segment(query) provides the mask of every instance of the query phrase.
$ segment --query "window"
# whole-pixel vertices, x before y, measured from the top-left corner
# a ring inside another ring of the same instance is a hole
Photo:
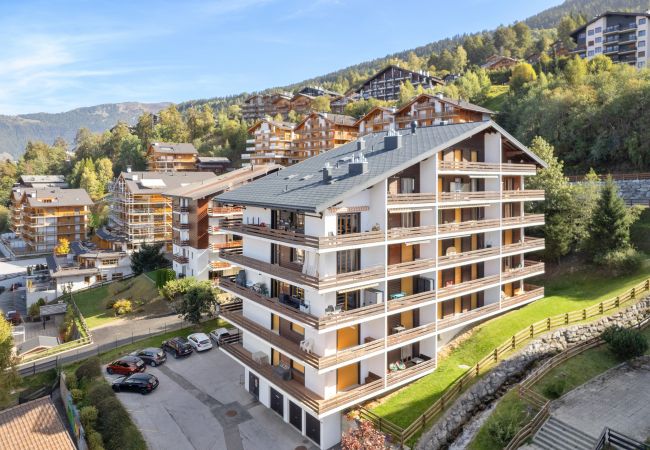
[[[292,263],[303,264],[304,262],[304,251],[303,249],[299,249],[291,248],[290,254]]]
[[[639,30],[638,32],[638,36],[645,36],[646,34],[646,30]]]
[[[593,50],[589,50],[587,56],[590,57],[594,56],[594,52]]]
[[[355,233],[360,233],[360,213],[348,213],[346,214],[337,214],[337,234],[339,235]]]
[[[641,58],[646,56],[646,52],[645,51],[642,51],[638,52],[638,57],[640,57]]]
[[[639,41],[638,44],[639,49],[641,47],[645,47],[646,43],[646,42],[644,39],[643,41]]]
[[[590,36],[594,35],[594,30],[592,29],[590,30],[588,30],[588,35]]]
[[[596,37],[595,39],[595,43],[601,43],[602,41],[602,37]]]
[[[601,33],[602,31],[602,27],[596,27],[595,29],[595,33]]]
[[[588,44],[588,46],[593,46],[594,45],[594,41],[589,41]]]
[[[638,22],[640,26],[641,25],[642,25],[646,23],[647,19],[645,18],[641,18],[641,20],[640,18]]]
[[[337,274],[347,273],[359,270],[360,268],[360,249],[351,250],[341,251],[337,252]]]
[[[600,54],[598,53],[602,53],[602,47],[596,47],[595,52],[595,53]]]

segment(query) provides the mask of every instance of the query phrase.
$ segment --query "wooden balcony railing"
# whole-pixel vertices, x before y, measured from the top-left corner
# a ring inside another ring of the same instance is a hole
[[[536,172],[536,166],[533,164],[502,163],[472,162],[462,161],[458,162],[454,161],[439,161],[439,169],[442,171],[467,172],[480,172],[484,173],[507,172],[520,172],[529,173],[534,175]]]
[[[472,201],[485,201],[500,200],[500,193],[497,191],[480,191],[476,192],[443,192],[439,194],[439,203],[458,203]]]
[[[499,282],[500,278],[498,274],[490,276],[454,284],[440,288],[437,296],[438,300],[442,300],[461,296],[472,291],[476,291],[488,286]]]
[[[222,249],[241,248],[242,246],[242,242],[241,240],[238,240],[234,241],[222,242],[214,243],[210,244],[210,249],[213,251],[219,251]]]
[[[221,310],[221,315],[224,319],[230,322],[236,326],[250,332],[266,342],[293,357],[318,370],[324,369],[353,360],[384,349],[384,338],[371,340],[362,344],[340,350],[333,354],[324,356],[319,356],[313,353],[304,351],[300,348],[299,344],[270,330],[247,318],[239,311],[225,311]]]
[[[241,207],[225,207],[214,207],[208,208],[208,215],[212,217],[218,217],[223,215],[242,214],[244,209]]]
[[[510,217],[502,219],[502,225],[505,226],[527,225],[528,224],[539,223],[543,224],[545,219],[544,214],[527,214],[523,216]]]
[[[232,265],[231,263],[223,261],[210,261],[210,268],[213,270],[221,270],[230,268]]]
[[[502,254],[517,253],[527,251],[531,249],[542,247],[545,245],[545,240],[542,238],[525,237],[525,241],[517,243],[509,244],[502,246]]]
[[[545,196],[544,190],[504,190],[502,193],[502,198],[505,200],[544,200]]]
[[[173,256],[173,260],[178,263],[181,264],[186,264],[189,262],[189,258],[186,256],[174,254]]]
[[[423,238],[435,237],[436,233],[436,227],[433,225],[428,225],[426,226],[410,227],[406,227],[392,228],[387,231],[387,238],[390,242],[390,240],[406,239]]]
[[[414,365],[405,369],[394,372],[389,372],[387,375],[387,382],[388,386],[394,385],[405,380],[410,379],[430,370],[436,368],[436,362],[434,358],[431,358],[430,360]]]
[[[431,270],[435,269],[436,265],[436,261],[433,257],[428,259],[418,259],[411,261],[403,262],[395,264],[388,265],[387,270],[387,274],[389,277],[403,275],[412,272],[420,271],[425,270]]]
[[[485,219],[483,220],[473,220],[462,222],[455,222],[438,225],[438,231],[439,235],[452,234],[476,231],[493,228],[500,228],[500,221],[497,219]]]
[[[387,308],[389,313],[393,311],[408,307],[414,306],[433,300],[435,297],[435,292],[433,291],[424,292],[410,295],[396,299],[392,300],[388,300]]]
[[[512,279],[530,275],[536,273],[544,271],[544,263],[542,262],[524,260],[524,267],[514,268],[507,270],[502,273],[502,281],[507,282]]]
[[[389,206],[398,206],[410,204],[430,204],[436,202],[436,195],[433,193],[413,193],[391,194],[389,192],[387,200]]]
[[[438,257],[438,264],[439,268],[450,266],[454,266],[459,264],[468,263],[474,260],[482,258],[486,258],[499,255],[500,251],[499,247],[487,248],[474,250],[458,253]]]
[[[432,322],[427,324],[412,328],[396,333],[389,335],[386,339],[386,343],[388,347],[403,343],[407,341],[425,337],[432,334],[436,332],[436,322]]]
[[[173,239],[173,244],[180,246],[188,246],[190,245],[190,241],[189,240]]]
[[[525,284],[525,292],[501,300],[501,309],[507,308],[517,304],[520,304],[530,300],[536,297],[544,296],[544,288],[532,285]]]

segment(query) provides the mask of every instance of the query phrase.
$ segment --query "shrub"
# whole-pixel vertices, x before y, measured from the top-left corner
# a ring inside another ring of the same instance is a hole
[[[646,338],[638,329],[628,329],[617,327],[610,327],[603,332],[602,337],[609,345],[610,350],[620,359],[625,360],[643,355],[648,349],[648,343]]]
[[[98,357],[92,357],[82,362],[75,372],[76,377],[80,381],[83,379],[87,380],[91,380],[100,376],[101,372],[100,362]]]
[[[33,303],[28,309],[28,315],[33,319],[40,316],[40,307],[45,305],[46,303],[44,299],[43,298],[39,298],[37,302]]]
[[[89,405],[91,406],[85,406],[80,409],[80,420],[85,430],[93,429],[96,424],[98,415],[98,411],[95,406]]]
[[[109,448],[123,449],[127,447],[130,433],[128,430],[133,427],[129,415],[119,401],[114,395],[103,399],[97,404],[98,412],[98,419],[97,428],[103,436],[105,444]]]
[[[70,392],[72,399],[75,404],[79,404],[83,399],[84,395],[83,391],[80,389],[71,389]]]
[[[374,428],[372,424],[368,421],[362,421],[357,428],[350,431],[342,436],[341,444],[342,450],[381,450],[386,448],[385,441],[385,437],[381,432]]]
[[[510,442],[517,432],[519,428],[519,421],[520,419],[515,411],[509,411],[494,415],[487,423],[487,429],[493,441],[497,443],[500,448],[504,448]]]
[[[106,307],[106,309],[113,309],[115,302],[116,304],[117,299],[111,299],[107,302]]]
[[[68,389],[74,389],[78,388],[78,380],[75,373],[67,373],[65,378],[65,382]]]
[[[559,378],[555,378],[551,380],[543,386],[543,392],[546,397],[552,399],[556,399],[560,397],[564,394],[566,387],[566,379],[563,377]]]
[[[88,445],[89,450],[104,450],[103,442],[101,434],[94,430],[86,430],[86,441]]]
[[[625,250],[611,251],[602,256],[595,259],[594,261],[597,265],[601,266],[609,271],[615,276],[633,273],[637,271],[642,264],[643,258],[641,254],[633,248]]]
[[[118,315],[123,315],[131,312],[132,310],[132,304],[130,300],[125,299],[121,299],[116,301],[113,305],[113,309],[116,313]]]
[[[88,404],[98,407],[98,412],[100,412],[98,405],[101,401],[107,398],[115,398],[115,395],[112,389],[108,384],[104,383],[98,383],[94,384],[88,388],[86,396],[86,400]]]

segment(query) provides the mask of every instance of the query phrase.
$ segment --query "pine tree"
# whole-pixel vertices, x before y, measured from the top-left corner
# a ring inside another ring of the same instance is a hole
[[[630,248],[630,227],[635,219],[635,215],[630,212],[626,206],[623,199],[619,195],[617,186],[611,177],[608,177],[601,190],[600,196],[593,214],[591,223],[589,228],[590,232],[590,244],[589,249],[595,259],[602,257],[611,252],[622,251],[626,250]]]

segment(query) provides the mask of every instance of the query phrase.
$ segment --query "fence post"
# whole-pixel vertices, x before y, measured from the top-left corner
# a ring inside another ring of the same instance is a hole
[[[616,308],[620,307],[620,299],[618,295],[615,299],[615,304]]]
[[[547,319],[547,329],[550,330],[551,328],[551,319],[549,316]]]
[[[601,316],[604,312],[604,307],[603,302],[600,302],[599,307],[599,312]]]
[[[478,377],[480,373],[480,365],[478,364],[481,364],[477,362],[476,367],[476,376]]]
[[[516,347],[516,338],[514,334],[512,337],[512,349],[514,350]]]
[[[565,313],[565,324],[569,324],[569,314],[567,313]]]
[[[583,320],[586,320],[587,318],[587,312],[586,308],[584,309],[583,310]]]
[[[635,298],[636,292],[636,290],[634,286],[631,290],[630,294],[631,298]]]
[[[494,350],[494,361],[497,362],[498,360],[498,350],[496,347]]]
[[[534,324],[531,324],[530,329],[530,338],[533,338],[534,336]]]

